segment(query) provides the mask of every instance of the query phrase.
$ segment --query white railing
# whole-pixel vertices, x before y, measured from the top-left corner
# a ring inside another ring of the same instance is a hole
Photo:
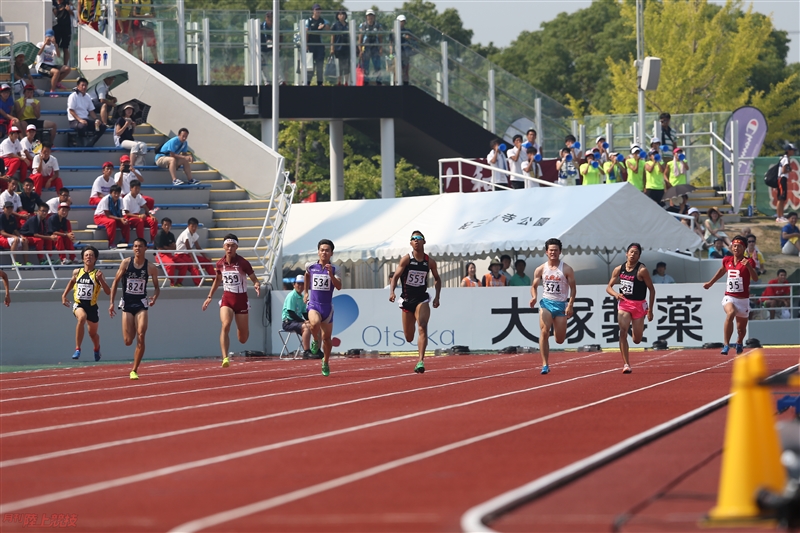
[[[262,228],[254,246],[253,250],[265,271],[265,284],[270,285],[273,279],[282,279],[280,273],[275,277],[276,268],[282,269],[282,263],[280,259],[283,241],[294,195],[296,190],[296,184],[289,179],[289,173],[283,170],[283,158],[281,160],[275,183],[266,212],[266,214]]]
[[[512,177],[520,179],[526,183],[526,187],[533,185],[534,186],[562,187],[562,185],[505,170],[464,158],[447,158],[439,160],[439,191],[441,195],[444,191],[443,180],[448,179],[458,179],[459,187],[459,192],[464,192],[462,189],[462,178],[473,182],[479,184],[482,189],[491,190],[514,190],[510,186],[492,183],[479,176],[465,174],[463,170],[463,165],[468,165],[501,173],[507,177],[507,181],[510,182]],[[443,167],[443,163],[458,163],[457,172],[454,174],[444,174]]]
[[[800,318],[800,283],[788,283],[779,285],[773,284],[760,283],[750,285],[751,300],[751,309],[750,318],[756,320],[771,320],[795,318]],[[768,287],[779,287],[783,288],[788,287],[790,290],[790,294],[785,296],[762,296],[761,293]],[[781,305],[788,302],[788,306]],[[758,293],[757,296],[752,293]],[[771,307],[768,305],[776,305]]]

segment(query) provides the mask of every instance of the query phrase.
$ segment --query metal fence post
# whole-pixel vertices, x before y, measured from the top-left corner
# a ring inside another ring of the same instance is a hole
[[[114,8],[114,0],[107,0],[107,14],[106,37],[110,40],[112,44],[116,44],[115,37],[116,29],[115,18],[116,14]]]
[[[543,152],[544,142],[543,123],[542,121],[541,98],[537,97],[534,101],[535,119],[535,127],[537,131],[537,136],[539,147],[539,152],[540,156]]]
[[[738,214],[740,208],[738,176],[739,172],[738,165],[739,161],[738,124],[738,120],[733,120],[730,124],[731,146],[730,178],[731,182],[731,205],[734,214]]]
[[[441,49],[442,61],[442,101],[445,105],[449,105],[449,69],[448,48],[448,44],[446,40],[442,40],[440,44]]]
[[[710,169],[710,183],[711,187],[717,187],[717,182],[716,175],[717,157],[716,150],[712,147],[716,145],[715,136],[715,125],[713,121],[709,124],[709,142],[712,146],[710,153],[710,161],[709,165]]]
[[[357,70],[358,62],[357,49],[358,45],[357,41],[356,24],[355,20],[350,16],[348,30],[349,30],[350,52],[350,82],[351,86],[356,86],[357,82]]]
[[[395,76],[395,86],[403,86],[402,56],[402,37],[400,33],[400,21],[395,18],[393,25],[394,36]]]
[[[203,78],[204,85],[211,85],[211,69],[210,64],[211,60],[210,25],[210,21],[207,17],[202,19],[203,45],[203,54],[204,58],[203,73]]]
[[[307,38],[305,24],[302,20],[299,24],[300,48],[300,81],[299,85],[304,86],[308,85],[309,78],[307,66]]]
[[[606,123],[605,133],[606,141],[609,145],[608,152],[615,150],[615,145],[613,137],[614,136],[613,127],[613,123],[608,122],[610,123]]]
[[[186,63],[186,50],[185,11],[184,0],[176,0],[176,13],[177,31],[178,61],[181,65]],[[160,58],[163,60],[164,56],[160,54]]]
[[[493,69],[489,69],[488,74],[488,123],[488,129],[494,134],[496,133],[495,128],[495,73]]]

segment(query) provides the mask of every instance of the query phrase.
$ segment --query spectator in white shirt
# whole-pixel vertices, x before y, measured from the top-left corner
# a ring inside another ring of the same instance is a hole
[[[150,229],[150,242],[154,240],[157,233],[158,223],[155,217],[152,216],[143,197],[140,193],[141,185],[139,181],[134,179],[130,183],[130,191],[123,199],[123,203],[122,207],[124,216],[128,221],[131,227],[135,228],[137,233],[137,237],[144,239],[144,226],[147,225]]]
[[[513,147],[506,152],[508,161],[509,169],[512,173],[519,175],[523,175],[523,162],[527,159],[525,150],[522,146],[522,135],[517,134],[512,138]],[[522,177],[511,175],[510,180],[511,186],[515,189],[520,189],[525,188],[525,181]]]
[[[487,156],[488,164],[498,170],[492,170],[491,184],[498,185],[508,186],[508,175],[504,171],[508,171],[506,158],[504,154],[505,146],[499,139],[495,139],[490,142],[491,151]],[[493,186],[492,190],[503,190],[501,189],[495,189]]]
[[[526,159],[522,164],[522,171],[532,178],[542,179],[542,171],[540,165],[536,160],[537,152],[537,148],[533,147],[529,147],[525,149],[526,151]],[[539,183],[525,180],[526,188],[539,187]]]
[[[0,193],[0,205],[5,205],[6,202],[11,202],[13,205],[13,213],[18,214],[22,209],[22,204],[21,199],[17,191],[19,187],[19,182],[15,179],[11,179],[7,188],[7,189]],[[24,220],[20,222],[20,227],[24,221]]]
[[[40,75],[51,78],[51,92],[54,93],[59,89],[67,89],[60,83],[70,72],[70,67],[65,65],[57,66],[57,58],[60,56],[59,49],[56,43],[53,30],[47,30],[45,33],[45,40],[37,45],[39,48],[37,55],[36,69]],[[56,98],[57,95],[50,95]]]
[[[63,183],[59,176],[60,168],[56,157],[51,155],[51,143],[43,143],[40,153],[35,156],[33,162],[31,179],[34,181],[34,188],[37,194],[42,194],[43,189],[53,189],[57,191],[63,188]],[[57,212],[56,208],[53,212]]]
[[[524,148],[532,147],[537,149],[537,154],[540,150],[540,147],[537,142],[537,133],[535,129],[528,129],[526,133],[526,142],[522,144]]]
[[[673,284],[676,282],[670,275],[666,274],[666,266],[667,266],[665,262],[658,262],[655,269],[653,271],[652,282],[658,284]]]
[[[27,165],[29,173],[31,171],[33,162],[35,156],[34,151],[35,147],[40,143],[35,139],[37,131],[35,125],[31,124],[26,127],[25,136],[21,138],[20,143],[22,150],[22,154],[24,158],[23,162]]]
[[[72,205],[72,201],[70,197],[69,190],[63,187],[58,190],[58,196],[50,199],[45,202],[50,209],[49,213],[52,215],[58,214],[59,207],[62,202],[70,206]]]
[[[131,182],[137,180],[141,184],[145,181],[142,175],[133,165],[130,156],[124,155],[120,157],[120,171],[114,175],[114,180],[117,185],[121,187],[123,198],[131,192]],[[145,195],[141,195],[147,205],[148,210],[152,212],[156,211],[154,207],[154,199]]]
[[[75,91],[69,96],[68,101],[67,108],[70,127],[74,129],[82,140],[84,146],[89,147],[93,147],[107,129],[106,125],[95,115],[95,107],[90,96],[86,94],[88,82],[85,78],[79,78]],[[92,139],[87,142],[86,138],[89,133],[93,133]],[[94,125],[94,132],[90,131]]]
[[[27,176],[27,166],[24,162],[23,158],[21,145],[19,141],[20,131],[16,126],[12,126],[8,131],[8,135],[0,144],[0,157],[3,161],[6,169],[6,175],[1,178],[4,183],[0,183],[0,187],[7,188],[2,185],[7,185],[10,180],[18,170],[20,174],[20,179],[25,179]]]
[[[175,286],[182,286],[182,279],[188,270],[193,277],[195,285],[201,284],[200,271],[197,265],[198,262],[211,277],[216,276],[214,265],[206,256],[200,253],[196,254],[197,264],[191,253],[187,252],[193,249],[198,250],[203,250],[199,245],[199,235],[197,232],[199,221],[193,217],[187,221],[187,229],[182,232],[178,237],[176,243],[176,252],[173,256],[173,261],[177,270],[177,276],[173,281]],[[172,275],[168,270],[168,275]]]
[[[94,215],[94,220],[95,224],[105,226],[110,250],[116,247],[114,243],[116,235],[116,229],[119,228],[122,236],[122,242],[128,243],[130,236],[130,223],[124,216],[122,208],[122,201],[120,197],[120,188],[114,184],[110,189],[109,194],[104,196],[97,205]]]
[[[113,163],[108,161],[103,164],[102,171],[102,175],[95,179],[91,191],[89,201],[90,205],[96,205],[100,202],[102,198],[106,196],[110,193],[111,187],[115,185],[115,182],[112,176],[114,168]]]

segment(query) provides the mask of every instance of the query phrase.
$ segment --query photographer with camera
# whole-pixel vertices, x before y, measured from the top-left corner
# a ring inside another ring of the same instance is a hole
[[[560,157],[556,162],[556,166],[558,174],[558,184],[564,186],[574,186],[576,183],[578,173],[576,165],[576,161],[573,154],[575,150],[568,147],[565,147],[560,150]]]
[[[59,89],[66,90],[66,87],[61,84],[62,80],[69,74],[71,69],[67,65],[57,66],[56,60],[60,55],[53,30],[47,30],[45,33],[45,41],[39,44],[39,50],[37,54],[37,60],[36,69],[40,75],[51,78],[51,93],[55,93]],[[51,94],[51,98],[58,96]]]
[[[114,181],[121,189],[121,197],[123,198],[131,192],[131,183],[137,180],[140,184],[144,182],[142,174],[134,166],[131,159],[127,154],[120,157],[120,171],[114,175]],[[140,195],[145,201],[148,210],[153,213],[157,211],[154,207],[154,199],[144,195]]]
[[[144,157],[147,151],[147,147],[146,143],[134,140],[133,133],[136,127],[136,123],[132,117],[135,110],[133,104],[127,104],[123,107],[121,115],[115,123],[114,136],[115,145],[130,150],[130,160],[136,165],[142,166],[146,163]]]
[[[648,155],[648,160],[645,164],[645,184],[647,196],[660,205],[663,198],[665,189],[671,187],[665,173],[666,165],[660,154],[657,150],[651,150]]]

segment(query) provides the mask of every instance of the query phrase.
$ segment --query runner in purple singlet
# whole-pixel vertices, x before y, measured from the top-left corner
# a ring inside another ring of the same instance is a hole
[[[318,262],[306,264],[305,272],[304,300],[307,304],[313,339],[320,339],[320,331],[322,335],[321,345],[323,350],[322,371],[322,376],[328,376],[330,372],[328,363],[332,347],[331,342],[334,309],[332,305],[333,289],[341,290],[342,282],[337,267],[329,263],[334,249],[334,244],[329,239],[321,239],[318,244]]]

